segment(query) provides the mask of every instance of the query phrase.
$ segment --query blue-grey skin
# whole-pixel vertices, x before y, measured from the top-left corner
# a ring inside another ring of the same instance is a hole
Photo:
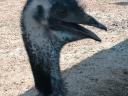
[[[80,24],[84,24],[96,27],[107,31],[107,27],[100,23],[95,19],[86,13],[85,14],[84,8],[83,10],[85,4],[80,4],[82,3],[80,2],[85,3],[85,0],[51,0],[52,2],[54,1],[52,10],[51,14],[52,13],[51,15],[61,19],[62,20],[67,21],[65,22],[70,22]]]
[[[86,38],[90,38],[95,40],[97,41],[101,41],[101,39],[95,34],[89,30],[84,28],[78,24],[86,24],[88,25],[97,27],[101,29],[107,30],[107,28],[92,17],[85,13],[83,9],[79,6],[79,2],[77,2],[74,0],[28,0],[23,10],[21,21],[22,35],[26,50],[28,54],[34,78],[36,88],[37,88],[40,93],[39,96],[66,96],[66,89],[65,89],[62,81],[59,63],[60,52],[62,47],[66,44],[70,42]],[[47,9],[49,13],[47,17],[45,15]],[[44,6],[47,5],[51,7]]]

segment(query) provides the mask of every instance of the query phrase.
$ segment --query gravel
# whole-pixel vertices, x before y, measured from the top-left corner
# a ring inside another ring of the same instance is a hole
[[[61,52],[61,56],[60,61],[63,79],[68,92],[67,96],[128,96],[128,1],[126,0],[86,0],[86,11],[98,20],[103,23],[109,28],[107,32],[97,29],[93,27],[84,26],[93,31],[102,39],[101,43],[94,41],[90,39],[86,39],[78,41],[65,45]],[[34,84],[32,75],[27,55],[25,51],[21,36],[21,31],[19,26],[20,14],[24,4],[25,0],[0,0],[0,55],[0,62],[1,60],[0,67],[0,96],[35,96],[39,92],[34,88]]]

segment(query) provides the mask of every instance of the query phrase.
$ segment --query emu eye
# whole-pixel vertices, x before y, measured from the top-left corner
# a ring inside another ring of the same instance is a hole
[[[40,21],[44,16],[44,10],[42,6],[40,5],[39,4],[36,8],[36,10],[33,17],[34,17],[35,20]]]
[[[37,14],[40,16],[42,16],[44,13],[43,7],[40,5],[38,5],[37,8]]]

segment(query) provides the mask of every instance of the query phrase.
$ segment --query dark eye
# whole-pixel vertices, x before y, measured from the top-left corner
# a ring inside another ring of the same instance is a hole
[[[38,5],[37,8],[37,14],[40,16],[42,16],[44,13],[43,7],[40,5]]]
[[[41,20],[44,16],[44,10],[42,6],[40,5],[39,4],[36,8],[36,11],[35,11],[33,16],[36,21],[40,22]]]

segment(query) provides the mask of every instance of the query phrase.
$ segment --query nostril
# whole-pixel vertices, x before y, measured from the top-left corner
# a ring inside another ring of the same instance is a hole
[[[126,70],[124,70],[123,73],[124,75],[128,75],[128,71]]]

